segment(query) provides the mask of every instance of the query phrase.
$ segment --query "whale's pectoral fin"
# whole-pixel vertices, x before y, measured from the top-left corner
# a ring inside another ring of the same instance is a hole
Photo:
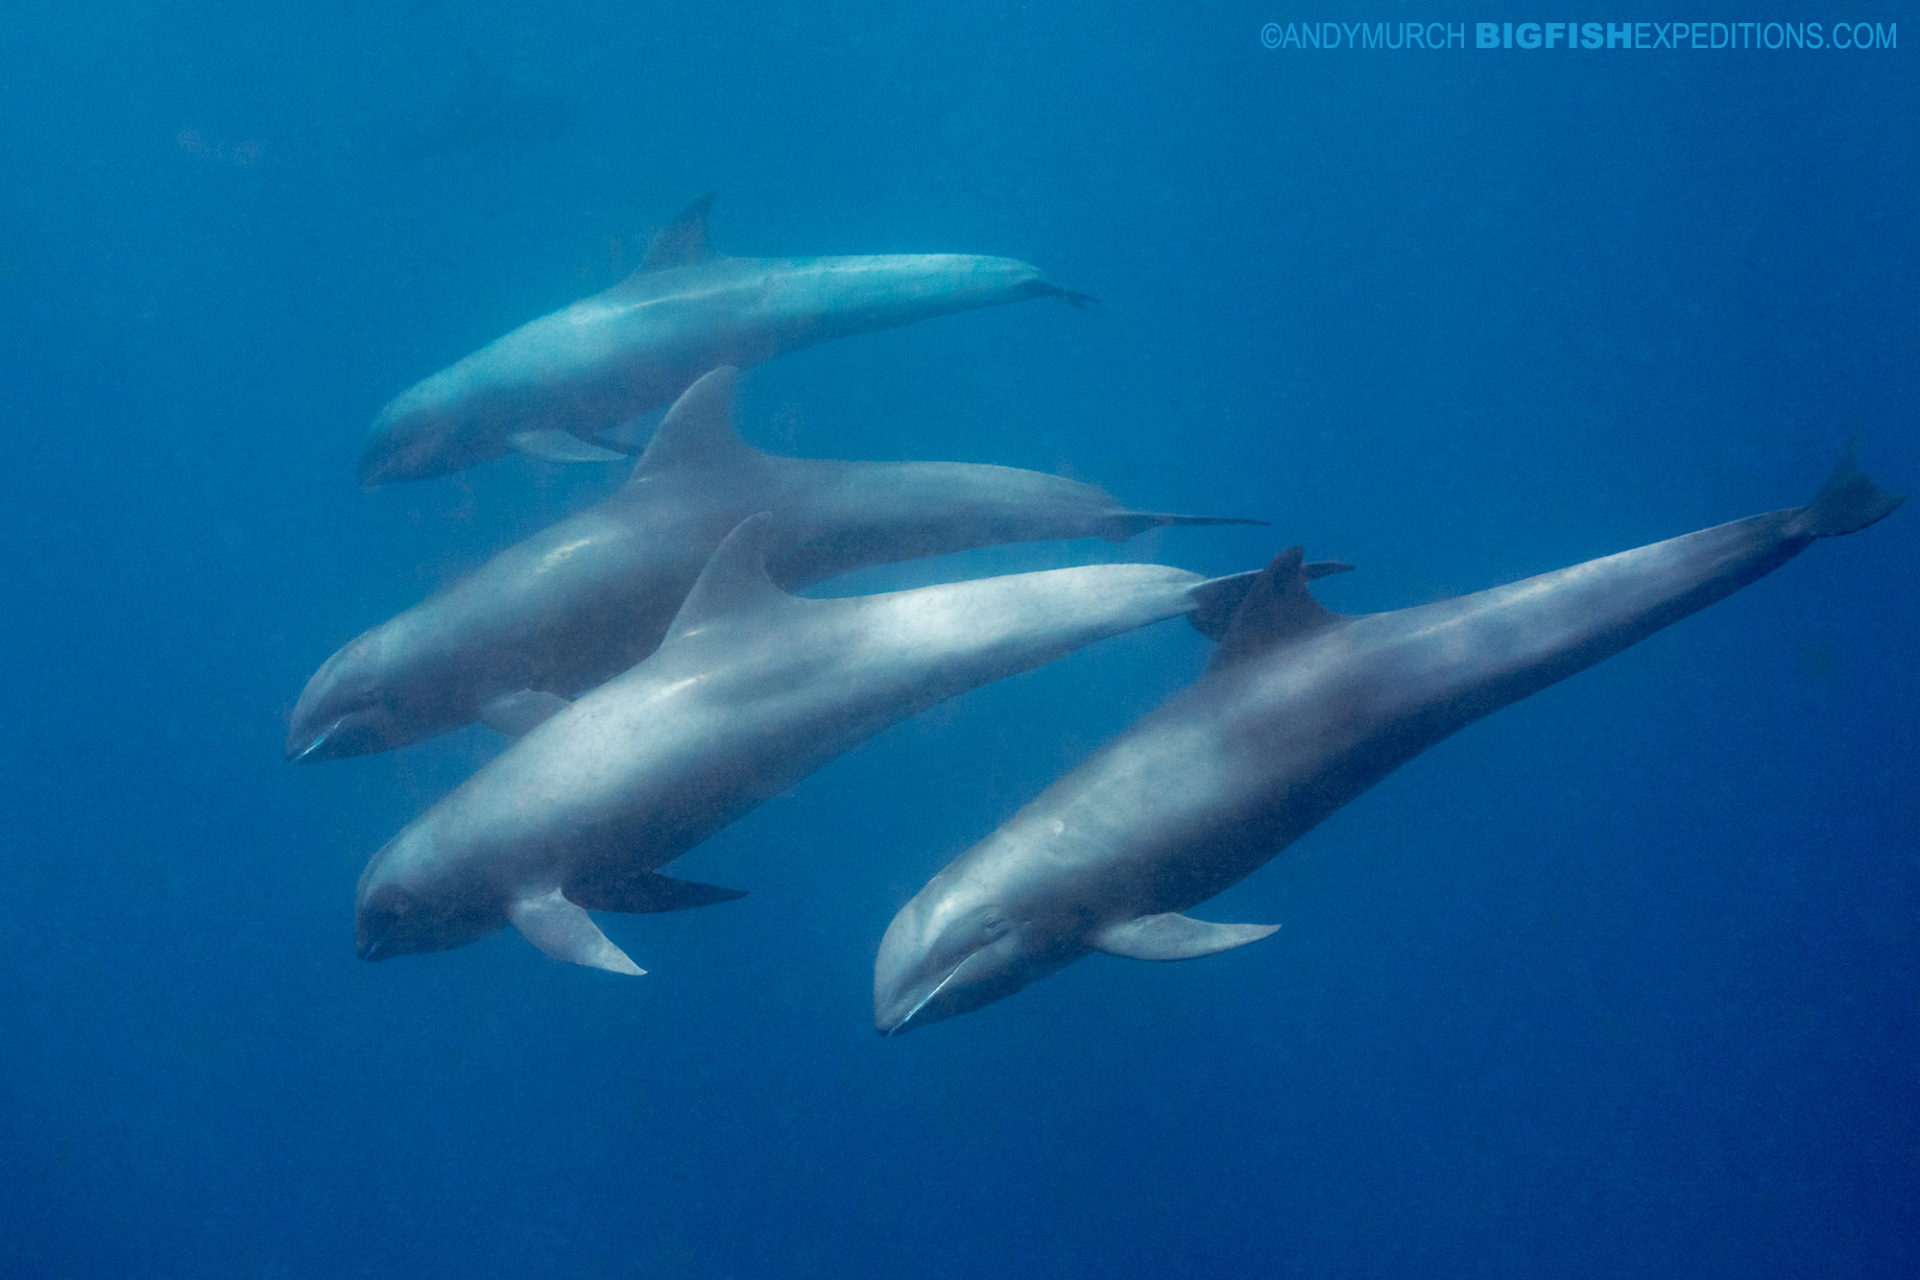
[[[643,453],[661,417],[658,413],[649,412],[623,420],[603,429],[594,435],[592,442],[617,450],[636,458]]]
[[[523,689],[494,698],[482,707],[479,714],[480,722],[500,733],[517,738],[571,704],[568,700],[548,691]]]
[[[1105,927],[1088,940],[1095,949],[1111,954],[1135,959],[1165,961],[1190,959],[1215,954],[1260,940],[1277,931],[1279,925],[1225,924],[1199,921],[1178,913],[1170,912],[1136,918]]]
[[[646,913],[690,909],[736,900],[746,896],[744,891],[679,879],[655,872],[637,871],[591,872],[565,884],[566,898],[582,907],[626,913]]]
[[[520,898],[509,905],[507,913],[511,922],[527,940],[554,959],[628,975],[640,975],[644,973],[625,953],[605,936],[583,908],[570,901],[557,888],[544,894]]]
[[[630,455],[590,443],[560,429],[541,429],[513,433],[507,437],[508,446],[521,453],[547,462],[611,462],[624,460]]]

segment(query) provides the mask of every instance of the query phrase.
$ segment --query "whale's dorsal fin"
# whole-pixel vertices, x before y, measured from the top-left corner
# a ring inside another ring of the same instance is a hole
[[[652,437],[634,469],[634,479],[672,467],[717,466],[735,465],[762,455],[740,438],[733,424],[733,403],[739,370],[724,365],[700,377],[674,402]]]
[[[716,193],[708,192],[697,197],[680,212],[673,221],[655,234],[635,274],[693,265],[715,256],[708,246],[707,218]]]
[[[621,949],[605,936],[583,908],[570,901],[557,888],[543,894],[524,896],[513,901],[507,908],[508,919],[525,938],[552,958],[617,973],[637,976],[645,973]]]
[[[777,587],[767,572],[766,561],[776,533],[772,514],[763,512],[749,517],[728,534],[709,559],[671,624],[662,647],[699,630],[715,619],[742,612],[798,604],[800,600]]]
[[[1208,669],[1231,665],[1250,655],[1339,623],[1342,616],[1324,608],[1311,596],[1307,583],[1319,577],[1352,569],[1341,562],[1304,563],[1303,548],[1293,546],[1280,554],[1251,580],[1237,606]]]
[[[1266,570],[1255,570],[1213,579],[1202,583],[1194,589],[1197,606],[1188,616],[1189,623],[1204,636],[1217,642],[1222,641],[1231,629],[1241,607],[1254,587],[1265,576]],[[1310,582],[1335,573],[1351,571],[1353,566],[1338,561],[1304,562],[1300,573]]]
[[[1133,918],[1107,926],[1093,935],[1088,941],[1096,950],[1129,958],[1164,961],[1197,958],[1236,948],[1262,939],[1277,931],[1279,925],[1223,924],[1196,920],[1175,911]]]

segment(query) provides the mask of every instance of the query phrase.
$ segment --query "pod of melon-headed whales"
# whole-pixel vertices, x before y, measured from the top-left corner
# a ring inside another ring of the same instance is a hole
[[[876,1029],[889,1036],[981,1008],[1095,951],[1150,961],[1197,958],[1260,940],[1278,926],[1202,922],[1185,913],[1233,885],[1400,765],[1465,725],[1602,660],[1776,570],[1818,540],[1863,530],[1901,505],[1857,472],[1851,451],[1808,505],[1761,514],[1454,599],[1374,615],[1337,615],[1315,601],[1309,582],[1350,567],[1283,550],[1266,568],[1217,579],[1154,564],[1095,564],[833,599],[799,598],[792,590],[870,566],[1007,543],[1094,537],[1116,542],[1153,528],[1263,521],[1134,509],[1095,487],[1056,476],[976,463],[839,461],[770,455],[747,444],[733,424],[738,370],[811,343],[1037,296],[1090,303],[1019,260],[954,254],[754,259],[719,256],[707,246],[707,195],[656,236],[639,270],[612,288],[521,327],[401,393],[378,415],[359,466],[362,484],[430,478],[516,451],[555,462],[608,463],[630,457],[606,430],[664,403],[672,405],[620,488],[343,646],[311,677],[290,718],[286,756],[308,762],[395,749],[480,721],[514,741],[376,852],[359,879],[355,950],[365,960],[457,947],[511,926],[550,957],[628,975],[644,973],[593,921],[591,911],[654,912],[724,903],[742,892],[672,877],[666,864],[864,740],[941,701],[1139,627],[1181,616],[1218,645],[1202,677],[1108,743],[927,882],[885,928],[873,975]]]

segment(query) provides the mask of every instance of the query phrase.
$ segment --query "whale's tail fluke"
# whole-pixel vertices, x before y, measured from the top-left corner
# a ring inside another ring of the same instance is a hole
[[[1838,465],[1814,501],[1798,511],[1789,526],[1790,534],[1812,538],[1840,536],[1857,532],[1883,519],[1904,502],[1905,494],[1889,494],[1875,486],[1857,467],[1857,440],[1849,443]]]
[[[1032,284],[1032,296],[1056,297],[1077,309],[1086,310],[1101,304],[1101,300],[1095,296],[1084,292],[1068,289],[1044,280],[1038,280]]]

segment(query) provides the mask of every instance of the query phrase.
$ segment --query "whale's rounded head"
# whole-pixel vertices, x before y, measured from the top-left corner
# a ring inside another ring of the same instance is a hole
[[[376,961],[399,955],[450,949],[492,934],[505,922],[499,908],[488,910],[458,876],[458,862],[440,855],[432,830],[418,822],[400,833],[371,859],[361,877],[356,895],[355,950],[361,960]]]
[[[360,960],[373,961],[437,948],[431,945],[430,930],[419,927],[431,923],[431,914],[426,904],[402,886],[386,885],[363,896],[356,906],[355,929],[355,949]]]
[[[1085,949],[1062,943],[1056,934],[1033,919],[1024,919],[1018,908],[943,876],[938,877],[902,909],[889,926],[878,952],[875,970],[875,1023],[881,1035],[894,1035],[975,1010],[1010,995],[1057,970]]]
[[[358,466],[358,480],[368,490],[395,481],[422,480],[453,472],[502,455],[505,444],[475,424],[466,397],[448,392],[438,385],[445,375],[436,375],[392,400],[372,423]]]
[[[358,637],[331,657],[310,679],[291,714],[285,752],[288,761],[310,762],[373,753],[408,744],[425,735],[412,729],[385,692],[389,683],[382,633],[377,629]]]

